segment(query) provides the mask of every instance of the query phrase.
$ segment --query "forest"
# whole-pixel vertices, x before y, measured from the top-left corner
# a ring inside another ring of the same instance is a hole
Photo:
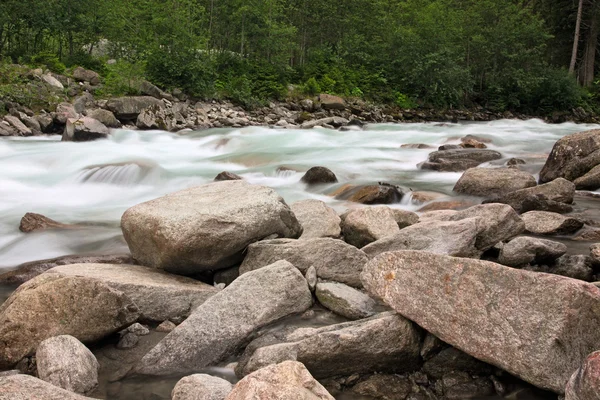
[[[104,79],[106,94],[134,94],[141,80],[146,79],[166,89],[178,88],[197,98],[227,98],[246,106],[258,105],[270,99],[280,99],[295,93],[305,95],[328,93],[397,105],[404,108],[429,107],[442,109],[480,107],[498,111],[509,110],[533,113],[544,113],[581,107],[594,110],[598,108],[599,84],[596,80],[600,0],[151,0],[1,0],[0,5],[0,58],[2,62],[44,66],[58,73],[69,67],[82,66],[100,72]]]

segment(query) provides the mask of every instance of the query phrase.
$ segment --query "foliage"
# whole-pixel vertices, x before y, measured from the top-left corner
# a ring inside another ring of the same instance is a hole
[[[105,68],[107,71],[102,90],[100,94],[108,96],[136,95],[140,93],[140,88],[144,78],[144,65],[140,63],[135,63],[124,60],[118,60],[115,64],[107,65]]]
[[[61,62],[55,54],[47,52],[42,52],[31,57],[29,63],[33,66],[44,67],[55,73],[62,74],[66,70],[66,66]]]
[[[303,92],[308,95],[314,96],[319,94],[320,92],[321,94],[321,87],[314,77],[311,77],[311,78],[307,80],[303,87]]]

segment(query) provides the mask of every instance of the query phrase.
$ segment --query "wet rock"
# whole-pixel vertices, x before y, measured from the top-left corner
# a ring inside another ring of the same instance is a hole
[[[150,106],[150,107],[143,109],[139,114],[136,121],[136,126],[140,129],[146,130],[151,129],[158,129],[168,131],[177,131],[177,116],[173,111],[173,109],[166,109],[160,106]]]
[[[426,361],[423,366],[422,371],[431,377],[437,379],[441,379],[448,371],[457,371],[466,372],[472,375],[488,375],[492,373],[493,367],[453,347],[447,347]]]
[[[170,375],[176,373],[195,372],[204,367],[219,361],[235,352],[240,347],[250,334],[261,327],[288,315],[303,312],[312,305],[312,297],[306,281],[300,272],[292,265],[285,261],[279,261],[271,265],[242,275],[230,285],[209,299],[200,306],[182,323],[170,333],[149,352],[144,356],[135,369],[137,373],[147,375]]]
[[[457,172],[464,171],[477,166],[485,162],[501,159],[502,155],[497,151],[481,149],[457,149],[445,147],[443,149],[429,154],[428,161],[421,165],[421,169],[449,172]]]
[[[430,149],[434,147],[432,146],[427,144],[419,143],[412,143],[408,144],[403,144],[400,146],[401,148],[418,149]]]
[[[53,268],[48,272],[59,274],[63,276],[79,276],[99,280],[108,286],[125,294],[136,304],[141,313],[140,319],[158,322],[173,318],[185,318],[197,307],[218,292],[214,287],[193,279],[175,275],[168,274],[152,268],[134,265],[100,264],[87,263],[61,266]]]
[[[551,273],[585,281],[590,282],[593,280],[593,273],[592,262],[589,256],[581,255],[563,255],[554,262],[551,266],[548,272]]]
[[[346,106],[344,100],[340,97],[327,94],[319,94],[319,101],[322,107],[327,110],[344,110]]]
[[[61,223],[37,213],[31,213],[27,212],[22,218],[20,222],[19,229],[21,232],[28,233],[41,230],[52,229],[66,229],[74,227],[71,225]]]
[[[369,207],[353,210],[344,215],[341,226],[345,241],[350,244],[358,248],[361,248],[373,242],[388,236],[391,236],[401,231],[396,221],[395,214],[389,207],[383,206],[377,206],[375,207]]]
[[[121,122],[119,122],[115,116],[111,111],[103,109],[94,109],[86,112],[87,116],[96,120],[103,124],[107,127],[112,128],[121,128],[122,126]]]
[[[77,81],[88,82],[93,85],[98,85],[100,82],[100,75],[93,71],[85,69],[81,67],[77,67],[72,73],[73,76]]]
[[[453,190],[458,193],[468,195],[485,197],[496,196],[500,196],[521,189],[536,186],[535,178],[531,174],[517,169],[507,168],[471,168],[466,171],[457,182]]]
[[[19,136],[29,136],[33,135],[33,133],[31,129],[24,124],[22,123],[20,119],[14,116],[8,115],[4,116],[4,120],[8,122],[16,131]]]
[[[582,228],[584,224],[582,221],[576,218],[568,217],[555,213],[543,211],[531,211],[520,215],[525,224],[526,231],[531,233],[543,235],[563,235],[573,233]]]
[[[224,171],[220,173],[214,178],[214,181],[218,181],[237,180],[242,180],[244,179],[240,176],[234,173],[226,171]]]
[[[63,389],[80,394],[89,394],[98,386],[98,374],[99,364],[92,352],[87,348],[78,340],[72,336],[66,335],[61,335],[44,340],[37,348],[36,353],[36,358],[38,377],[43,380]]]
[[[0,377],[0,400],[88,400],[93,398],[83,396],[63,389],[29,375],[18,374],[4,377]]]
[[[565,254],[567,250],[567,246],[562,243],[549,240],[529,237],[517,237],[504,245],[501,250],[498,261],[501,264],[513,267],[521,267],[530,264],[539,264],[553,261]]]
[[[442,380],[442,386],[445,399],[452,400],[477,399],[489,397],[495,394],[494,386],[491,380],[486,377],[473,378],[468,373],[453,371],[445,374]]]
[[[577,232],[575,236],[571,240],[578,241],[593,241],[595,242],[600,241],[600,229],[587,226],[584,226],[581,230]]]
[[[575,184],[560,177],[555,180],[547,183],[532,187],[518,190],[504,195],[500,197],[492,199],[493,202],[507,204],[514,208],[517,212],[521,213],[534,210],[549,211],[551,210],[540,208],[548,208],[552,206],[552,202],[572,204],[575,193]],[[539,205],[535,205],[536,199],[538,203],[546,202],[547,206]]]
[[[367,260],[366,254],[360,250],[340,240],[328,238],[316,238],[304,240],[278,239],[261,241],[248,246],[246,256],[240,268],[240,274],[267,266],[276,261],[284,259],[290,262],[304,274],[313,265],[319,278],[343,283],[356,287],[360,287],[360,274]]]
[[[120,120],[128,120],[126,121],[136,120],[139,114],[145,109],[152,106],[160,108],[164,108],[164,103],[156,98],[149,96],[129,96],[127,97],[122,97],[110,99],[107,103],[107,108]]]
[[[565,395],[565,400],[600,400],[600,352],[596,351],[588,356],[579,368],[574,372],[567,385]]]
[[[316,285],[315,295],[321,305],[337,314],[341,315],[351,320],[353,320],[370,317],[376,313],[376,302],[367,295],[356,289],[340,283],[328,282],[321,282]]]
[[[334,128],[346,126],[350,122],[346,119],[341,117],[333,116],[335,117],[330,117],[322,118],[315,120],[306,121],[302,123],[300,127],[303,129],[311,129],[317,127],[325,127]]]
[[[556,142],[545,164],[540,173],[539,182],[543,183],[551,181],[559,177],[572,181],[583,176],[600,163],[600,130],[592,130],[564,136]]]
[[[412,388],[412,384],[407,378],[396,375],[378,374],[373,375],[353,386],[352,392],[362,396],[367,396],[375,399],[384,400],[405,400],[411,392]]]
[[[53,128],[53,119],[51,115],[49,114],[41,114],[34,116],[40,126],[41,131],[44,133],[51,133]]]
[[[54,114],[54,123],[61,125],[65,125],[70,118],[77,119],[79,116],[75,110],[73,105],[64,101],[63,103],[59,103]]]
[[[459,145],[453,144],[446,144],[438,147],[438,151],[453,150],[461,149],[463,148]]]
[[[230,267],[241,261],[245,249],[250,244],[270,236],[298,238],[301,234],[302,228],[292,212],[282,198],[272,189],[238,180],[212,183],[181,191],[131,207],[124,214],[121,220],[122,231],[134,258],[143,264],[183,275]]]
[[[285,336],[282,342],[261,346],[259,337],[255,345],[250,343],[236,368],[236,375],[243,376],[265,366],[286,360],[301,361],[313,375],[319,379],[335,376],[345,376],[376,371],[398,373],[412,371],[419,366],[420,334],[415,325],[401,316],[390,312],[376,314],[371,318],[319,328],[301,328]]]
[[[407,227],[419,222],[419,217],[416,213],[399,209],[392,209],[395,221],[400,229]]]
[[[76,119],[72,118],[68,118],[62,137],[62,141],[72,141],[76,142],[89,141],[107,138],[111,131],[102,123],[90,117],[81,117]]]
[[[346,200],[357,203],[370,205],[383,204],[391,204],[400,202],[404,194],[399,188],[393,185],[382,183],[375,185],[371,185],[352,187],[353,186],[343,187],[340,192],[335,194],[335,198],[341,200]]]
[[[56,258],[25,263],[20,265],[13,270],[0,274],[0,284],[21,284],[50,269],[60,265],[88,263],[123,264],[132,264],[135,260],[128,254],[110,255],[89,256],[71,255]]]
[[[231,391],[233,387],[231,383],[224,379],[205,374],[195,374],[183,378],[177,382],[172,392],[171,397],[172,400],[224,400]]]
[[[327,168],[318,166],[309,169],[301,179],[302,182],[311,185],[332,183],[336,183],[338,181],[337,178],[333,172]]]
[[[245,400],[249,399],[264,400],[280,400],[291,399],[314,400],[335,400],[321,384],[314,379],[305,366],[298,362],[292,361],[285,361],[279,364],[270,365],[256,371],[239,381],[227,397],[226,400]]]
[[[445,210],[461,210],[476,205],[476,203],[472,201],[468,200],[460,199],[462,200],[439,201],[433,202],[426,205],[417,210],[419,212],[442,211]]]
[[[486,144],[482,142],[472,138],[467,138],[465,137],[461,139],[461,143],[460,146],[467,149],[470,148],[481,149],[485,149],[487,148]]]
[[[329,207],[323,202],[318,200],[309,199],[293,203],[290,207],[303,228],[303,232],[299,239],[323,238],[324,237],[339,238],[341,235],[341,226],[340,228],[341,219],[333,209]]]
[[[501,368],[538,387],[562,393],[569,377],[583,360],[583,356],[596,348],[600,335],[596,328],[600,322],[600,290],[595,286],[573,279],[510,268],[486,261],[456,258],[413,251],[403,251],[383,254],[368,263],[362,274],[363,283],[371,295],[380,297],[398,312],[453,346],[481,360]]]
[[[139,317],[139,309],[124,293],[113,289],[98,280],[80,277],[65,277],[58,274],[47,272],[21,285],[0,307],[0,368],[10,367],[26,356],[33,354],[39,343],[48,338],[60,335],[71,335],[83,342],[89,342],[98,340],[129,325]]]

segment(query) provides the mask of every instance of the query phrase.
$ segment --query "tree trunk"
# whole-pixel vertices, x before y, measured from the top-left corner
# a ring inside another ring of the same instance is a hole
[[[599,30],[598,11],[595,5],[591,16],[589,32],[586,41],[583,59],[581,65],[579,76],[580,83],[584,86],[589,86],[593,83],[595,75],[595,63],[598,41]]]
[[[579,0],[579,3],[576,23],[574,39],[573,44],[572,55],[569,70],[569,74],[573,75],[575,71],[578,50],[578,46],[580,38],[580,31],[582,15],[583,7],[583,0]]]

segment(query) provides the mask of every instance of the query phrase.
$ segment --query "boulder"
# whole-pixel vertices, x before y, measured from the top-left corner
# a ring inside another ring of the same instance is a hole
[[[178,381],[173,390],[171,396],[171,400],[224,400],[231,391],[233,387],[231,383],[224,379],[205,374],[196,374],[187,376]]]
[[[397,224],[400,229],[407,227],[419,222],[419,217],[416,213],[399,209],[392,209],[393,215],[394,213],[394,218]]]
[[[55,113],[53,115],[53,122],[59,125],[65,125],[70,117],[71,118],[77,119],[79,116],[75,110],[73,105],[67,102],[62,102],[57,105]]]
[[[321,107],[327,110],[333,110],[331,109],[340,110],[344,110],[346,106],[345,102],[342,98],[328,94],[319,94],[319,100]]]
[[[27,212],[22,218],[20,222],[19,229],[21,232],[28,233],[41,230],[52,229],[65,229],[72,228],[73,225],[64,224],[40,214]]]
[[[578,369],[574,372],[567,385],[565,393],[565,400],[600,400],[600,351],[596,351],[589,355]]]
[[[556,142],[547,160],[540,173],[539,179],[540,183],[549,182],[557,178],[561,177],[571,181],[583,176],[600,163],[600,130],[591,130],[565,136]]]
[[[96,120],[103,124],[109,128],[121,128],[122,125],[112,112],[108,110],[102,109],[95,109],[91,110],[88,110],[86,113],[87,116]]]
[[[135,369],[137,373],[147,375],[169,375],[177,373],[197,372],[204,367],[214,364],[237,351],[251,333],[262,327],[283,317],[304,311],[312,305],[312,297],[306,281],[300,272],[287,261],[279,261],[271,265],[242,275],[230,285],[203,303],[182,323],[170,333],[143,357]]]
[[[83,94],[75,98],[73,102],[73,106],[75,110],[78,114],[85,114],[86,109],[95,107],[95,101],[93,95],[88,92],[84,92]]]
[[[250,399],[259,400],[286,400],[290,399],[315,400],[335,400],[320,383],[315,380],[303,364],[293,361],[285,361],[279,364],[271,365],[256,371],[239,381],[227,397],[226,400],[246,400]]]
[[[446,172],[458,172],[467,170],[476,167],[481,164],[487,162],[503,158],[501,153],[493,150],[479,149],[472,149],[452,148],[454,149],[440,150],[429,154],[428,161],[421,164],[421,169],[432,170]]]
[[[471,168],[464,172],[456,184],[453,190],[460,194],[485,197],[496,196],[500,196],[517,190],[536,186],[535,178],[530,174],[526,172],[511,168]]]
[[[168,131],[174,131],[178,130],[178,116],[173,109],[167,109],[162,106],[157,105],[153,105],[142,110],[139,114],[136,121],[136,126],[140,129],[158,129]]]
[[[304,240],[278,239],[261,241],[248,246],[246,256],[240,268],[240,274],[261,268],[282,259],[289,261],[304,274],[313,265],[319,278],[343,283],[356,287],[361,287],[360,274],[368,259],[364,252],[340,240],[328,238],[316,238]]]
[[[4,120],[8,122],[16,131],[19,136],[32,136],[33,134],[32,130],[28,127],[18,118],[14,116],[10,115],[5,115]]]
[[[163,108],[164,104],[162,101],[150,96],[130,96],[126,97],[122,97],[110,99],[107,103],[107,108],[120,120],[136,120],[139,114],[145,109],[152,106]]]
[[[547,272],[589,282],[593,281],[593,272],[592,261],[590,257],[585,255],[563,255],[552,264]]]
[[[477,399],[493,397],[496,393],[494,384],[490,378],[486,377],[474,377],[467,373],[458,371],[450,371],[445,374],[440,381],[442,390],[444,394],[444,398],[450,400]]]
[[[585,356],[595,349],[600,338],[600,289],[591,284],[554,275],[543,274],[506,267],[491,262],[446,256],[414,251],[399,251],[380,255],[368,263],[362,274],[363,283],[370,294],[381,298],[395,310],[442,340],[482,361],[492,364],[538,387],[562,393],[571,374],[582,363]]]
[[[77,276],[100,280],[108,286],[125,294],[137,305],[141,313],[140,318],[144,320],[159,322],[169,319],[185,318],[197,307],[219,291],[214,287],[193,279],[169,274],[152,268],[134,265],[102,264],[85,263],[53,267],[49,272],[67,276]]]
[[[85,263],[127,264],[132,264],[135,260],[128,254],[120,254],[118,255],[93,255],[89,256],[71,255],[50,259],[30,262],[19,265],[13,270],[0,274],[0,284],[9,284],[7,285],[21,284],[50,269],[60,265],[78,264]]]
[[[153,84],[147,81],[143,81],[140,86],[140,91],[142,94],[154,97],[158,99],[162,99],[164,98],[172,101],[174,100],[173,96],[163,91],[159,88]]]
[[[530,211],[521,215],[522,220],[525,222],[525,228],[527,232],[543,235],[561,235],[570,234],[575,232],[583,227],[583,222],[576,218],[563,216],[563,215],[555,213],[543,211]]]
[[[444,375],[450,371],[457,371],[466,372],[472,375],[490,375],[493,371],[493,367],[453,347],[446,347],[425,361],[421,370],[433,379],[441,379]]]
[[[84,342],[89,342],[98,340],[131,324],[139,317],[138,307],[124,294],[95,279],[79,277],[67,277],[52,273],[44,273],[20,286],[0,307],[0,368],[6,368],[14,365],[24,357],[33,354],[39,343],[48,338],[60,335],[70,335]]]
[[[338,239],[341,235],[341,219],[333,209],[329,207],[323,202],[319,200],[309,199],[293,203],[290,207],[303,228],[303,232],[299,239],[307,239],[329,237]]]
[[[346,119],[338,116],[334,116],[332,117],[328,117],[302,122],[301,127],[303,129],[311,129],[317,127],[323,127],[327,126],[334,127],[341,127],[345,126],[350,122]]]
[[[64,85],[50,74],[48,73],[49,74],[45,74],[41,75],[41,79],[48,85],[55,89],[64,90]]]
[[[396,186],[384,183],[380,183],[376,185],[354,186],[347,186],[343,187],[335,193],[335,198],[339,200],[346,200],[357,203],[370,205],[383,204],[391,204],[400,202],[405,194]]]
[[[98,374],[99,364],[92,352],[73,336],[64,335],[49,338],[40,343],[36,351],[36,358],[38,377],[45,381],[69,391],[81,394],[89,394],[98,386]]]
[[[337,314],[352,320],[360,319],[370,317],[376,313],[376,302],[367,295],[356,289],[340,283],[330,282],[320,282],[316,284],[315,295],[321,305]]]
[[[565,254],[567,250],[567,246],[562,243],[549,240],[529,237],[517,237],[504,245],[500,251],[498,262],[501,264],[513,267],[521,267],[530,264],[537,264],[551,262]]]
[[[336,175],[332,171],[325,167],[317,166],[309,169],[301,179],[301,182],[305,183],[309,185],[321,184],[334,183],[338,182]]]
[[[562,178],[557,178],[551,182],[511,192],[491,200],[496,203],[502,203],[507,204],[514,208],[517,212],[521,213],[534,210],[539,210],[540,207],[533,208],[530,204],[533,198],[540,198],[541,195],[547,201],[570,204],[572,204],[575,193],[575,184]],[[550,210],[541,210],[545,212]]]
[[[366,396],[370,399],[387,400],[402,400],[407,399],[412,390],[412,385],[409,379],[398,375],[380,374],[375,374],[358,383],[352,387],[352,392],[361,396]]]
[[[107,138],[111,131],[102,123],[90,117],[81,117],[76,119],[72,118],[68,118],[62,137],[62,141],[72,141],[76,142],[89,141]]]
[[[600,165],[596,165],[596,166],[582,176],[581,176],[574,180],[574,183],[578,191],[579,190],[597,190],[600,186]]]
[[[302,362],[316,379],[367,373],[374,371],[398,373],[414,371],[420,364],[419,351],[421,336],[419,329],[410,321],[392,312],[378,314],[370,318],[318,328],[300,328],[273,342],[260,338],[248,345],[235,370],[237,376],[243,376],[266,366],[287,360]]]
[[[226,171],[224,171],[220,173],[214,178],[214,181],[218,181],[237,180],[242,180],[244,179],[240,176],[234,173]]]
[[[0,400],[92,400],[92,398],[83,396],[63,389],[29,375],[19,374],[0,377]]]
[[[85,69],[81,67],[77,67],[72,73],[73,76],[77,81],[88,82],[92,85],[98,85],[100,82],[100,75],[93,71]]]
[[[395,214],[389,207],[383,206],[376,206],[374,207],[367,207],[350,211],[344,215],[341,226],[345,241],[350,244],[358,248],[361,248],[373,242],[388,236],[394,235],[401,231],[396,221]]]
[[[301,234],[302,228],[292,212],[282,198],[273,190],[264,186],[252,185],[244,181],[238,180],[212,183],[173,193],[129,208],[122,217],[121,224],[124,236],[134,258],[143,264],[175,273],[186,275],[208,270],[223,269],[239,263],[247,246],[269,236],[298,238]]]
[[[596,243],[591,245],[590,246],[590,257],[593,263],[597,265],[600,264],[600,243]]]

